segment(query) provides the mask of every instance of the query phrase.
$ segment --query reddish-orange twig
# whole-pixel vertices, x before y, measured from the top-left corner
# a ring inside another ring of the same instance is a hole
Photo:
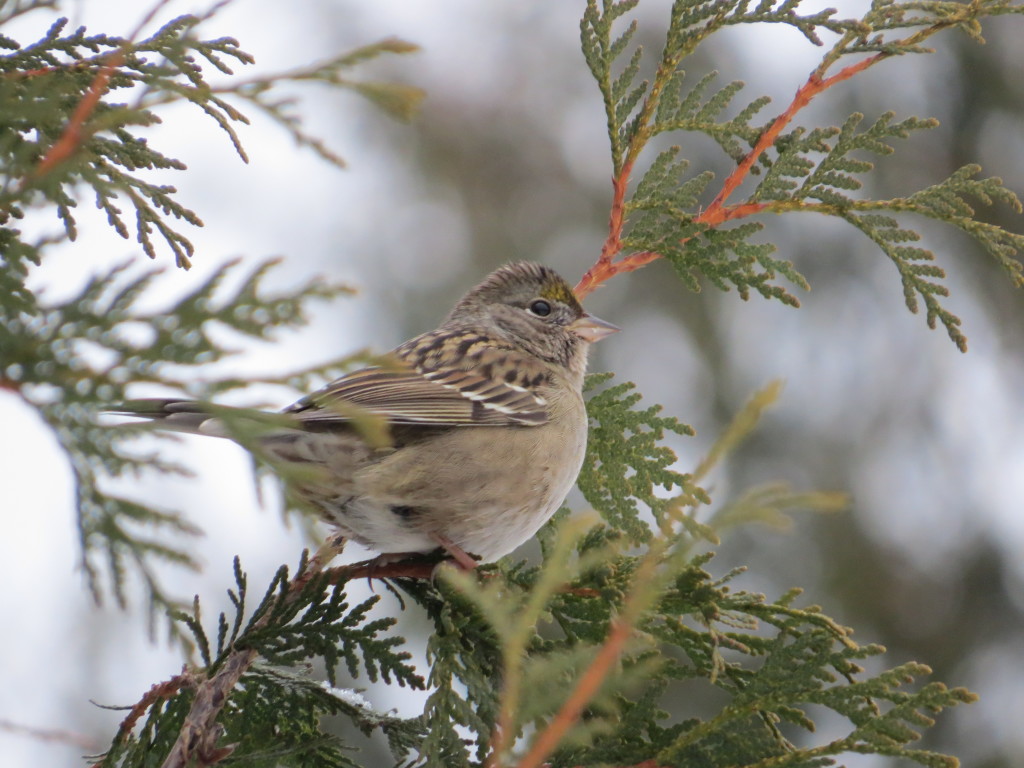
[[[651,596],[652,584],[660,558],[661,548],[655,542],[640,564],[634,576],[630,593],[624,603],[618,616],[611,624],[608,635],[598,652],[580,678],[572,692],[551,721],[537,737],[524,757],[516,764],[516,768],[540,768],[547,757],[562,741],[572,727],[580,718],[585,708],[594,698],[618,661]],[[495,755],[494,765],[500,765],[500,755]]]
[[[849,66],[829,78],[823,78],[816,72],[812,73],[807,82],[798,89],[791,103],[762,134],[752,149],[725,181],[719,193],[708,207],[696,220],[713,226],[724,222],[725,201],[743,182],[756,162],[768,149],[774,145],[779,135],[794,118],[798,112],[804,108],[819,94],[835,84],[848,79],[888,56],[882,52]]]
[[[539,768],[546,757],[557,747],[573,724],[577,722],[587,704],[593,699],[610,672],[612,667],[618,660],[633,629],[632,623],[620,620],[613,624],[608,637],[596,656],[580,679],[572,693],[554,718],[534,742],[529,751],[517,764],[517,768]]]
[[[86,123],[107,91],[114,73],[124,62],[133,42],[169,0],[159,0],[151,8],[124,42],[122,46],[108,55],[81,100],[77,105],[68,122],[57,141],[48,149],[32,173],[30,178],[37,179],[43,177],[67,160],[78,150],[83,142]]]
[[[34,170],[32,176],[37,179],[46,175],[59,165],[69,159],[82,144],[85,123],[94,111],[100,100],[106,92],[115,70],[124,62],[125,54],[122,48],[112,53],[93,79],[83,98],[79,102],[59,138],[47,151]]]
[[[734,206],[725,205],[728,199],[744,181],[759,158],[772,147],[785,127],[819,94],[837,83],[849,79],[891,55],[886,53],[879,53],[844,68],[831,77],[823,78],[816,70],[797,91],[792,101],[762,134],[751,150],[724,181],[722,187],[710,205],[694,218],[694,222],[712,228],[728,221],[752,215],[764,209],[766,205],[758,203],[746,203]],[[613,180],[613,197],[609,220],[609,233],[597,262],[585,273],[575,288],[575,293],[581,300],[599,285],[618,274],[635,270],[661,257],[659,253],[646,251],[630,254],[616,261],[614,257],[622,251],[621,237],[625,221],[625,198],[633,163],[624,165],[620,172]]]
[[[60,71],[65,68],[56,66],[46,66],[41,68],[3,73],[2,77],[7,80],[16,79],[29,78]],[[66,68],[70,70],[70,66]]]
[[[630,160],[625,162],[617,177],[613,178],[613,199],[610,212],[609,225],[609,233],[599,258],[599,263],[610,263],[614,257],[621,249],[621,243],[620,239],[624,224],[625,210],[625,199],[634,161]]]

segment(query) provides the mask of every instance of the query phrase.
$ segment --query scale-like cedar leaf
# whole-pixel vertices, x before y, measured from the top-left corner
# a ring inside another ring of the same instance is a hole
[[[647,541],[651,534],[647,523],[641,518],[641,504],[652,512],[656,521],[664,521],[673,495],[703,493],[689,482],[688,476],[671,469],[677,459],[675,453],[661,442],[667,433],[693,435],[693,429],[672,417],[660,416],[661,407],[656,405],[640,410],[635,409],[641,398],[631,383],[621,383],[596,392],[587,403],[591,421],[587,455],[577,483],[590,504],[614,527],[620,530],[636,543]],[[588,377],[587,389],[592,390],[607,382],[611,375]],[[657,487],[667,492],[663,497],[656,494]]]

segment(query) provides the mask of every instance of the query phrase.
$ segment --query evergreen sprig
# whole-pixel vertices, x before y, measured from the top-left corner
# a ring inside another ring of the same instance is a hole
[[[697,83],[685,98],[681,93],[684,74],[679,68],[683,59],[692,54],[703,41],[723,26],[747,23],[776,23],[794,26],[813,43],[820,44],[816,31],[819,27],[838,33],[851,29],[852,22],[833,20],[834,8],[801,17],[794,11],[800,2],[764,0],[751,10],[749,0],[691,0],[673,3],[666,39],[653,82],[638,81],[643,55],[640,45],[634,48],[616,75],[616,60],[628,51],[638,25],[634,20],[618,35],[613,30],[615,22],[634,9],[640,0],[589,0],[581,24],[582,49],[586,61],[600,88],[604,100],[612,146],[612,159],[616,174],[634,162],[643,146],[654,134],[674,130],[698,130],[711,136],[731,155],[740,151],[734,135],[750,139],[756,132],[748,125],[749,120],[770,101],[764,97],[755,100],[731,120],[719,125],[712,123],[712,118],[725,109],[743,84],[732,82],[701,103],[704,93],[717,73],[711,73]]]
[[[207,380],[196,369],[232,353],[211,331],[216,324],[255,339],[269,339],[276,330],[304,323],[308,301],[338,296],[345,289],[316,282],[272,294],[264,289],[268,261],[229,291],[222,284],[228,277],[239,278],[233,263],[215,271],[203,285],[161,311],[141,310],[139,300],[156,281],[156,272],[130,278],[124,266],[94,277],[76,294],[61,303],[47,303],[26,286],[32,266],[40,263],[53,241],[77,237],[77,205],[91,196],[111,227],[124,238],[134,236],[151,258],[162,239],[181,266],[188,266],[194,250],[178,223],[202,226],[198,216],[179,202],[175,188],[155,181],[154,172],[186,169],[184,163],[159,151],[141,132],[160,121],[164,107],[174,101],[190,101],[226,131],[240,156],[246,158],[236,127],[249,120],[233,103],[245,102],[276,117],[298,140],[326,156],[332,154],[292,116],[293,105],[280,95],[281,87],[310,80],[363,93],[396,116],[417,104],[419,92],[396,84],[365,82],[346,76],[352,68],[379,55],[409,53],[415,47],[392,38],[290,72],[238,81],[233,70],[254,61],[232,37],[204,38],[198,31],[224,4],[215,4],[207,14],[176,17],[148,36],[91,34],[58,18],[35,43],[23,44],[3,36],[0,57],[0,292],[0,386],[18,392],[50,425],[68,456],[74,479],[84,569],[98,598],[103,591],[98,577],[105,563],[115,595],[123,603],[126,573],[136,571],[143,580],[153,616],[175,602],[155,579],[151,564],[161,559],[191,566],[191,559],[178,540],[198,529],[177,513],[109,493],[102,478],[150,470],[183,472],[154,453],[138,454],[125,449],[125,438],[145,432],[145,427],[111,429],[95,421],[96,410],[127,400],[127,385],[146,381],[184,390],[201,397],[248,383],[233,379]],[[50,207],[62,222],[63,233],[29,240],[14,224],[36,207]],[[47,2],[3,3],[0,23],[55,4]],[[343,366],[335,362],[275,379],[282,383],[308,385],[320,373]],[[247,426],[260,424],[255,415],[236,430],[243,443]],[[229,80],[222,85],[208,80],[208,70]]]
[[[206,281],[168,306],[143,310],[145,294],[160,273],[152,271],[130,277],[125,264],[89,280],[79,292],[56,304],[37,303],[26,312],[19,303],[0,303],[0,346],[8,363],[0,371],[7,387],[17,390],[51,428],[68,457],[74,476],[82,563],[97,597],[102,593],[100,574],[105,563],[113,592],[123,604],[126,571],[135,570],[144,580],[152,615],[175,602],[155,579],[152,563],[160,559],[192,566],[187,550],[174,542],[183,534],[196,534],[197,528],[180,514],[107,492],[102,479],[151,471],[185,474],[185,468],[162,459],[156,451],[136,452],[125,443],[144,434],[157,434],[145,426],[114,426],[98,422],[96,411],[127,399],[127,388],[141,382],[158,383],[202,395],[202,367],[233,353],[212,333],[216,325],[254,339],[268,339],[281,329],[304,324],[309,300],[333,298],[348,289],[315,280],[286,292],[270,293],[264,288],[272,260],[250,271],[233,289],[224,290],[223,282],[240,271],[235,261],[216,269]]]
[[[953,225],[972,238],[1002,266],[1017,287],[1024,286],[1024,266],[1015,256],[1024,251],[1024,236],[976,219],[974,209],[968,200],[977,200],[988,206],[998,200],[1021,212],[1021,202],[1013,192],[1005,188],[999,178],[975,179],[981,168],[975,164],[960,169],[945,180],[905,198],[859,202],[837,213],[866,235],[894,262],[901,276],[906,304],[912,312],[917,312],[919,299],[925,303],[927,323],[933,328],[940,322],[946,329],[950,337],[962,350],[966,349],[966,338],[959,329],[961,321],[941,305],[939,297],[949,296],[949,291],[940,281],[946,277],[945,270],[935,264],[935,254],[931,250],[907,244],[918,242],[921,237],[914,231],[903,227],[893,213],[908,212]]]
[[[576,526],[575,557],[548,560],[543,568],[503,567],[501,575],[481,580],[455,574],[441,601],[418,587],[409,593],[429,611],[446,639],[432,641],[448,650],[434,705],[444,710],[424,744],[418,766],[476,765],[471,756],[493,755],[489,764],[531,766],[532,747],[564,712],[577,687],[591,675],[609,637],[639,598],[644,608],[636,617],[636,632],[577,720],[560,736],[558,748],[543,757],[544,764],[558,767],[656,764],[662,766],[799,766],[832,764],[828,758],[854,752],[898,756],[928,766],[955,766],[954,758],[908,747],[939,711],[976,699],[972,693],[934,683],[918,684],[931,670],[913,662],[864,678],[862,662],[885,652],[880,646],[854,644],[849,632],[813,607],[795,608],[796,590],[768,603],[763,596],[730,588],[739,570],[715,578],[707,569],[710,553],[686,558],[670,544],[636,557],[607,550],[598,558]],[[519,756],[502,759],[495,743],[495,706],[477,707],[453,683],[453,677],[469,692],[498,684],[490,675],[481,679],[473,659],[491,669],[496,658],[505,657],[501,702],[509,698],[513,679],[523,693],[504,746],[530,722],[537,733],[526,740]],[[667,725],[669,703],[681,697],[710,698],[710,685],[727,694],[729,703],[714,714]],[[813,732],[822,706],[847,722],[846,734],[819,745],[796,734]],[[457,722],[471,738],[460,742],[452,725]],[[567,578],[557,589],[550,589],[554,574]],[[475,635],[485,650],[466,642],[467,634]]]
[[[176,612],[172,618],[185,624],[193,635],[204,666],[188,670],[187,680],[135,708],[102,761],[125,768],[150,765],[154,757],[175,753],[167,734],[179,735],[187,717],[197,721],[207,714],[202,707],[215,707],[219,728],[196,737],[209,743],[187,748],[204,759],[231,757],[248,765],[332,766],[358,768],[349,748],[337,737],[323,733],[321,720],[330,716],[344,716],[366,735],[378,730],[385,733],[397,760],[402,760],[421,743],[425,735],[420,718],[405,719],[374,710],[357,691],[336,688],[336,669],[342,661],[354,679],[363,671],[371,683],[379,681],[422,689],[425,681],[409,663],[410,653],[394,650],[405,643],[403,638],[388,634],[396,621],[390,617],[368,618],[377,596],[352,606],[343,583],[328,587],[329,575],[304,555],[293,577],[284,565],[275,575],[257,606],[246,616],[248,579],[236,557],[234,564],[235,588],[228,592],[235,611],[230,618],[223,613],[218,617],[216,650],[203,624],[198,597],[190,612]],[[311,676],[313,662],[323,663],[329,681],[321,684]],[[146,722],[137,730],[131,726],[148,710]],[[238,672],[220,688],[226,672],[233,668]],[[207,697],[204,686],[216,691]]]
[[[587,455],[578,479],[578,485],[586,498],[612,526],[639,544],[648,540],[650,533],[647,523],[641,518],[641,504],[649,510],[660,525],[667,521],[669,508],[678,503],[669,496],[660,496],[655,493],[658,487],[670,494],[706,500],[704,491],[692,483],[687,475],[671,469],[677,460],[675,453],[662,442],[666,434],[694,435],[692,428],[671,417],[660,416],[661,406],[651,406],[642,410],[634,409],[642,397],[629,382],[608,387],[591,395],[589,410],[591,416]],[[592,391],[609,381],[610,373],[588,376],[587,390]]]
[[[502,669],[499,642],[492,629],[455,590],[437,589],[426,583],[401,583],[403,590],[427,610],[433,625],[433,631],[428,639],[426,652],[430,670],[426,685],[431,690],[422,717],[426,732],[416,764],[426,766],[468,766],[481,764],[488,754],[493,726],[497,722]],[[473,738],[467,742],[466,732],[473,734]]]
[[[979,168],[966,165],[947,180],[903,198],[863,199],[861,177],[875,167],[863,154],[888,155],[895,151],[890,141],[938,124],[935,120],[912,117],[899,120],[889,111],[862,127],[863,115],[854,114],[841,126],[792,125],[807,104],[823,92],[894,56],[932,51],[922,43],[938,32],[958,28],[979,42],[982,19],[991,16],[1024,13],[1024,7],[1009,0],[970,2],[876,0],[860,19],[837,19],[833,10],[801,14],[799,0],[764,0],[754,7],[745,0],[677,0],[672,4],[665,41],[650,80],[641,79],[646,54],[633,40],[638,26],[634,19],[618,29],[638,3],[589,0],[581,26],[582,50],[605,103],[614,179],[609,235],[599,259],[576,288],[582,296],[616,273],[636,269],[658,258],[668,258],[687,287],[698,291],[703,279],[726,291],[735,286],[744,300],[753,291],[795,307],[800,303],[778,278],[807,290],[808,282],[790,261],[773,257],[774,244],[759,241],[760,221],[724,226],[759,214],[813,211],[846,220],[866,234],[897,266],[909,310],[916,312],[923,301],[930,328],[940,323],[961,350],[967,350],[959,319],[940,302],[949,293],[932,251],[900,245],[920,237],[892,216],[909,212],[949,224],[972,236],[1008,273],[1016,285],[1024,285],[1019,255],[1024,249],[1024,237],[978,219],[965,197],[985,204],[1004,203],[1019,211],[1019,200],[996,179],[973,180]],[[723,26],[767,22],[793,25],[814,45],[823,45],[821,31],[836,37],[787,108],[765,122],[755,122],[770,100],[758,96],[733,112],[732,104],[744,87],[738,80],[712,91],[713,71],[691,83],[683,67],[698,45]],[[636,182],[632,174],[653,137],[665,134],[698,133],[712,138],[736,166],[717,189],[709,172],[686,178],[687,163],[677,146],[659,153]],[[862,215],[862,211],[885,211],[886,219]],[[754,176],[764,174],[757,184],[746,183]]]
[[[317,82],[358,92],[395,117],[407,119],[423,96],[417,89],[399,84],[356,80],[344,73],[378,55],[411,53],[417,48],[393,37],[318,64],[223,85],[208,82],[206,68],[226,77],[235,76],[234,67],[253,64],[254,59],[232,38],[201,39],[195,31],[220,7],[215,5],[209,14],[178,16],[144,39],[88,34],[84,28],[67,31],[68,19],[57,19],[42,38],[29,46],[4,37],[8,53],[0,54],[0,159],[6,177],[0,188],[0,252],[5,263],[20,271],[24,261],[39,263],[41,243],[25,243],[10,223],[32,206],[53,205],[67,237],[74,240],[77,232],[75,212],[83,187],[89,190],[110,226],[125,239],[134,235],[145,253],[155,259],[159,241],[166,245],[180,267],[189,267],[195,248],[176,222],[202,227],[198,214],[178,202],[174,186],[152,182],[147,172],[185,169],[184,163],[155,149],[139,132],[161,121],[160,109],[171,102],[189,101],[226,133],[240,158],[247,159],[237,127],[250,121],[234,102],[245,103],[271,117],[297,141],[339,167],[345,162],[319,138],[307,132],[294,112],[294,96],[281,95],[282,86],[304,82]],[[50,5],[42,3],[10,8],[11,16]],[[122,91],[129,104],[111,100]]]

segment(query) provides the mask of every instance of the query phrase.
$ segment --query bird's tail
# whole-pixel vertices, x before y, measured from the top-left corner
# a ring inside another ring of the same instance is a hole
[[[211,409],[209,404],[195,400],[183,400],[155,398],[120,401],[116,407],[106,412],[114,416],[130,416],[160,423],[162,429],[223,437],[228,436],[218,414],[226,409],[221,406]]]
[[[162,429],[231,439],[244,444],[253,439],[293,438],[302,432],[302,424],[290,414],[268,412],[246,408],[240,408],[205,402],[174,399],[135,399],[122,402],[108,410],[107,414],[141,418],[154,422]]]

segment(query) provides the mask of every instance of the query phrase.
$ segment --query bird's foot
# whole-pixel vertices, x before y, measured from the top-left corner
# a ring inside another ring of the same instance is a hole
[[[472,571],[476,569],[478,559],[468,553],[445,536],[434,532],[431,537],[458,565],[463,571]]]

